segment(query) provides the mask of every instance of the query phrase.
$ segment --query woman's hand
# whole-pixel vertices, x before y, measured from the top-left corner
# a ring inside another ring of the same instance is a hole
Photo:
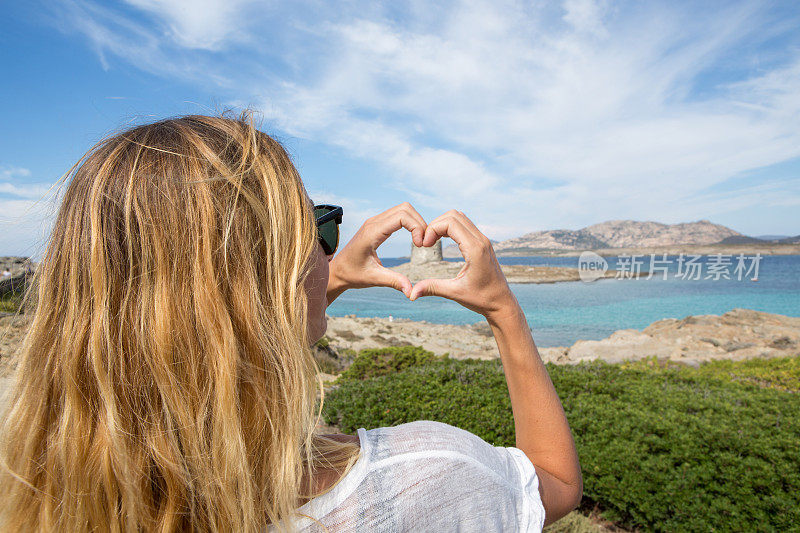
[[[489,320],[496,314],[517,310],[518,304],[510,288],[494,253],[491,243],[462,211],[451,210],[427,224],[422,246],[431,246],[443,236],[451,237],[457,244],[465,260],[465,265],[454,279],[425,279],[415,284],[409,297],[412,301],[421,296],[440,296],[453,300],[467,308],[483,315]]]
[[[415,245],[422,246],[427,225],[422,217],[407,201],[366,220],[346,246],[334,257],[329,266],[330,270],[327,295],[329,305],[346,289],[379,286],[392,287],[402,292],[408,297],[411,293],[412,286],[408,277],[383,266],[377,255],[377,248],[400,228],[406,228],[412,235],[412,240]]]

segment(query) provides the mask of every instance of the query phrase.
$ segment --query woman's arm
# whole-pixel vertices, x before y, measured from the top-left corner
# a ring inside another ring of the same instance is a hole
[[[545,526],[557,520],[579,505],[583,491],[580,467],[571,433],[562,406],[533,340],[524,314],[515,300],[502,309],[486,316],[494,334],[502,360],[511,400],[516,432],[516,447],[524,451],[536,468],[540,481],[540,492],[546,512]]]
[[[330,261],[327,294],[328,306],[347,289],[380,286],[391,287],[403,292],[406,296],[410,295],[412,285],[408,278],[404,275],[384,267],[377,256],[377,248],[395,232],[404,227],[412,233],[412,242],[420,247],[427,226],[423,218],[407,201],[366,220],[347,245]]]
[[[499,350],[508,386],[515,424],[516,446],[524,452],[535,466],[540,480],[540,491],[546,514],[546,526],[564,516],[579,504],[582,494],[582,476],[574,443],[562,406],[544,365],[540,358],[525,317],[503,274],[490,242],[464,214],[458,211],[450,211],[429,223],[423,241],[423,246],[432,246],[441,236],[449,236],[455,240],[465,258],[465,265],[454,280],[430,279],[418,282],[412,289],[410,298],[414,300],[420,296],[433,295],[449,298],[485,316],[493,331]]]

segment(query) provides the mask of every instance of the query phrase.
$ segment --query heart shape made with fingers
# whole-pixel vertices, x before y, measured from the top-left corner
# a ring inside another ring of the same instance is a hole
[[[424,220],[409,203],[403,203],[366,220],[353,237],[332,261],[331,272],[334,287],[342,287],[334,290],[334,298],[336,293],[347,288],[361,288],[375,286],[391,287],[399,290],[409,297],[413,286],[407,276],[384,266],[378,257],[377,248],[402,227],[411,232],[413,243],[421,245],[425,235],[426,225]]]
[[[329,296],[329,302],[347,288],[361,288],[375,286],[391,287],[401,291],[412,301],[421,296],[439,296],[451,299],[473,309],[481,305],[481,299],[491,295],[491,291],[484,290],[480,283],[493,283],[497,277],[492,262],[481,261],[476,265],[471,264],[471,258],[486,259],[492,258],[490,242],[462,212],[453,210],[447,212],[427,224],[410,204],[404,203],[366,220],[355,235],[333,260],[332,277],[333,281]],[[455,240],[465,262],[448,262],[437,259],[428,264],[411,261],[405,264],[390,268],[384,267],[377,254],[377,248],[402,227],[411,232],[413,244],[419,249],[431,249],[445,236]]]

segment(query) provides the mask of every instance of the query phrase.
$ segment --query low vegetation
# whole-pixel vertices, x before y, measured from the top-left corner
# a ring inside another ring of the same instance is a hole
[[[19,294],[9,294],[0,298],[0,312],[11,313],[16,313],[20,308],[22,301],[22,296]]]
[[[334,350],[330,345],[330,340],[325,336],[317,342],[313,348],[313,354],[320,371],[327,374],[339,374],[351,365],[356,355],[355,351],[349,349],[341,350]]]
[[[800,424],[800,357],[740,362],[718,361],[695,368],[649,360],[617,365],[595,362],[569,366],[547,365],[560,396],[575,437],[583,471],[585,488],[584,509],[601,509],[602,517],[624,528],[664,531],[790,530],[800,524],[800,455],[797,447]],[[501,361],[457,360],[436,356],[417,347],[361,351],[348,371],[342,373],[326,396],[323,412],[327,422],[349,433],[361,427],[389,426],[420,419],[437,420],[469,430],[496,446],[514,446],[514,424]]]
[[[437,360],[443,359],[443,357],[437,357],[431,352],[420,347],[412,346],[404,346],[373,349],[367,349],[360,351],[350,367],[340,375],[339,381],[354,380],[361,380],[395,373],[409,368],[419,366]]]

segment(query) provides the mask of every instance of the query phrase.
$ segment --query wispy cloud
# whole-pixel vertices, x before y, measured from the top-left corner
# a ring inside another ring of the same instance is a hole
[[[19,167],[0,167],[0,180],[7,180],[11,179],[15,177],[27,177],[31,175],[30,170],[25,168]]]
[[[28,169],[19,167],[0,167],[0,195],[6,195],[26,199],[39,200],[46,196],[51,189],[51,185],[42,183],[30,183],[31,173]]]
[[[320,4],[281,7],[268,2],[206,2],[191,10],[186,2],[131,0],[134,11],[111,10],[89,2],[68,2],[69,26],[87,36],[108,69],[108,53],[160,75],[205,81],[219,88],[232,103],[256,103],[267,118],[288,134],[331,145],[349,155],[379,163],[393,179],[390,186],[433,211],[456,206],[469,212],[492,237],[505,238],[533,228],[575,227],[609,218],[659,219],[670,222],[704,217],[731,202],[733,187],[719,192],[719,186],[747,171],[800,157],[800,53],[797,47],[798,13],[774,15],[765,4],[617,3],[588,0],[571,0],[527,6],[510,2],[456,2],[434,7],[414,2],[405,8],[358,3],[335,9]],[[782,201],[797,188],[778,184],[734,201],[736,207]]]
[[[9,253],[38,258],[43,248],[54,219],[56,202],[54,191],[51,184],[31,182],[31,172],[25,168],[0,166],[0,250]]]

